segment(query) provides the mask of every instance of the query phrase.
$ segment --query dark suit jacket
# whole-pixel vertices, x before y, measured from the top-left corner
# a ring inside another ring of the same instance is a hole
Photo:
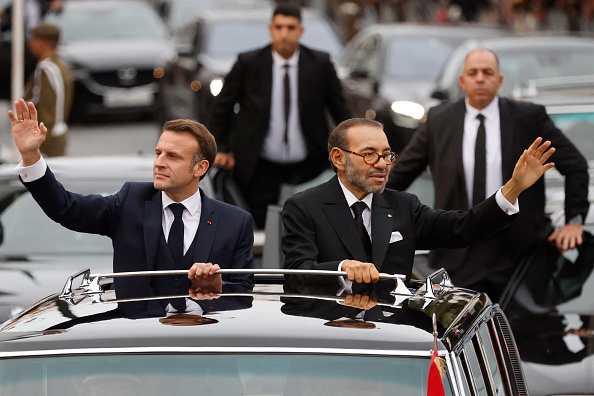
[[[430,109],[426,122],[422,124],[392,167],[388,187],[404,191],[428,165],[433,178],[435,190],[435,208],[450,210],[468,210],[468,202],[462,158],[462,140],[464,128],[465,104],[463,99],[456,102],[441,105]],[[502,159],[502,176],[504,182],[510,179],[515,165],[522,153],[538,137],[551,141],[556,150],[551,159],[559,172],[565,176],[565,212],[568,219],[580,213],[585,220],[589,206],[588,199],[588,171],[586,160],[549,118],[543,106],[499,98]],[[436,266],[445,267],[453,276],[455,283],[461,286],[472,278],[484,278],[489,271],[493,275],[498,265],[506,259],[514,261],[528,248],[551,232],[550,220],[545,214],[545,189],[544,178],[540,178],[534,185],[522,193],[519,199],[520,212],[517,220],[486,244],[473,246],[470,252],[465,250],[435,252],[434,262]],[[467,272],[456,279],[456,273],[462,270],[468,253],[476,262],[466,267]],[[509,264],[498,276],[504,281],[511,274]]]
[[[48,168],[44,177],[33,182],[23,183],[47,215],[53,220],[74,231],[104,235],[112,239],[114,248],[113,265],[114,272],[143,271],[156,269],[155,259],[162,234],[162,204],[161,191],[156,190],[151,183],[137,183],[127,182],[117,194],[109,196],[93,195],[84,196],[65,190]],[[201,190],[202,204],[200,221],[196,236],[197,242],[192,262],[210,262],[218,264],[223,268],[254,268],[253,257],[251,251],[253,243],[252,218],[250,214],[236,207],[208,198]],[[116,278],[116,288],[119,298],[131,296],[137,297],[151,295],[150,277],[135,277],[131,278]],[[244,275],[227,275],[222,276],[225,282],[251,284],[251,277]],[[186,276],[179,276],[179,282],[188,281]]]
[[[462,247],[473,241],[488,238],[493,232],[510,223],[515,216],[509,216],[497,205],[494,195],[468,212],[434,210],[424,205],[412,194],[386,189],[382,194],[374,193],[372,205],[372,260],[380,272],[392,274],[404,274],[410,279],[415,250],[442,247]],[[343,259],[352,259],[367,262],[365,251],[356,229],[352,214],[336,176],[329,181],[292,197],[284,205],[282,219],[286,231],[282,241],[282,248],[285,255],[285,268],[335,270]],[[391,234],[398,231],[403,239],[390,244]]]
[[[271,45],[254,51],[240,54],[232,69],[226,77],[224,87],[213,104],[209,128],[216,138],[220,152],[234,152],[237,165],[234,170],[238,181],[244,189],[253,175],[265,137],[268,131],[270,117],[273,61]],[[301,45],[298,66],[298,102],[300,122],[307,146],[310,164],[320,170],[328,166],[327,141],[329,130],[326,114],[327,109],[337,124],[350,116],[335,69],[327,53],[314,50]],[[233,110],[236,102],[241,106],[236,118]]]

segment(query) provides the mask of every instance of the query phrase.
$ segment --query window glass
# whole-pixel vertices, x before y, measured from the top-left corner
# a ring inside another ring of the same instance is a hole
[[[38,395],[88,395],[188,395],[192,394],[211,395],[290,395],[332,396],[417,395],[428,394],[426,389],[430,358],[412,358],[304,355],[270,355],[266,354],[246,355],[148,355],[138,354],[134,355],[69,356],[45,358],[31,358],[0,361],[0,394],[7,396]],[[452,395],[447,376],[443,381],[447,396]]]

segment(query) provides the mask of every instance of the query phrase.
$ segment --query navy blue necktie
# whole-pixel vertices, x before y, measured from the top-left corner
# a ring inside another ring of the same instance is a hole
[[[372,262],[372,246],[370,238],[368,233],[364,225],[362,214],[367,207],[366,203],[359,201],[354,203],[351,207],[355,215],[355,224],[366,253],[367,258],[367,262]]]
[[[478,128],[475,146],[475,161],[473,187],[473,199],[472,204],[473,206],[485,200],[486,196],[486,134],[484,122],[485,117],[480,113],[476,118],[481,122]]]
[[[177,203],[173,203],[168,206],[174,215],[174,220],[172,224],[169,232],[168,243],[169,249],[175,263],[178,264],[181,260],[183,256],[184,232],[184,226],[182,218],[182,214],[185,207],[183,204]]]

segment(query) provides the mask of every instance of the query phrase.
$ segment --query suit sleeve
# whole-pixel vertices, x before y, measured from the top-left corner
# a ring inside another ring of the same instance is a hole
[[[544,107],[538,105],[538,114],[537,116],[540,133],[544,140],[551,140],[552,146],[557,149],[550,160],[555,163],[555,167],[565,178],[565,216],[567,221],[579,214],[585,220],[589,207],[588,195],[589,181],[588,164],[585,158],[568,138],[555,126],[553,122],[547,114]]]
[[[117,194],[105,197],[100,195],[84,195],[68,192],[56,178],[48,167],[43,177],[33,182],[23,183],[43,210],[52,220],[73,231],[104,235],[110,237],[114,236],[119,211],[120,203],[124,201],[129,189],[129,183],[125,184]]]
[[[230,71],[225,77],[223,88],[215,100],[212,107],[211,114],[210,130],[215,137],[219,152],[224,152],[226,153],[230,151],[230,136],[232,128],[232,124],[234,117],[234,107],[236,103],[240,102],[242,89],[243,75],[241,55],[235,63]]]
[[[420,125],[410,141],[396,160],[391,169],[387,187],[397,190],[402,191],[406,190],[419,175],[425,170],[429,163],[429,120]]]
[[[282,220],[285,231],[282,240],[282,250],[285,255],[284,268],[289,269],[318,270],[337,270],[340,261],[322,262],[318,262],[319,253],[316,232],[316,226],[310,214],[305,207],[304,203],[295,197],[292,197],[285,202],[282,213]]]
[[[234,248],[233,259],[230,268],[235,269],[255,269],[252,250],[253,244],[253,231],[252,226],[253,222],[252,217],[249,213],[245,213],[241,223],[240,230],[237,242]],[[226,274],[222,277],[226,285],[234,285],[253,286],[253,275],[249,274]]]

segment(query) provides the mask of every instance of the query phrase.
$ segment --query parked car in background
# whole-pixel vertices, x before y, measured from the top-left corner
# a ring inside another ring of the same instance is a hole
[[[19,180],[14,170],[16,164],[7,163],[0,165],[0,322],[62,287],[65,278],[83,267],[91,267],[100,272],[111,272],[113,251],[111,240],[107,237],[70,231],[48,218]],[[107,195],[117,193],[126,181],[152,181],[153,156],[105,156],[81,158],[71,157],[51,158],[47,160],[53,172],[66,188],[78,193]],[[207,195],[242,207],[241,197],[229,179],[222,179],[215,172],[209,172],[199,185]],[[254,253],[258,256],[262,247],[261,233],[256,232]]]
[[[5,396],[40,394],[183,395],[187,394],[320,396],[351,395],[424,395],[428,393],[428,377],[433,349],[446,370],[431,382],[431,386],[443,386],[447,396],[476,395],[527,395],[512,333],[498,305],[492,304],[486,295],[452,287],[443,271],[409,287],[394,279],[380,281],[373,288],[374,293],[365,309],[357,308],[362,295],[336,296],[336,282],[330,277],[329,286],[309,287],[308,276],[316,284],[323,283],[318,275],[292,275],[285,285],[258,282],[253,290],[225,285],[213,300],[194,300],[196,312],[165,316],[164,312],[143,311],[143,307],[160,303],[162,297],[117,302],[117,291],[110,288],[109,280],[95,277],[84,271],[79,277],[69,279],[61,294],[51,295],[0,326],[0,392]]]
[[[163,67],[169,59],[176,55],[174,45],[163,22],[154,9],[147,2],[130,0],[90,0],[86,1],[65,1],[62,13],[46,15],[45,21],[59,26],[62,31],[62,42],[57,51],[71,65],[75,85],[74,98],[71,117],[75,118],[111,114],[155,114],[160,107],[157,82],[163,75]]]
[[[151,0],[154,5],[164,20],[171,33],[176,35],[195,19],[201,15],[204,11],[211,10],[215,10],[218,12],[224,12],[229,9],[243,9],[245,10],[263,8],[269,9],[272,3],[270,0]]]
[[[520,98],[534,88],[529,86],[528,81],[552,78],[587,75],[592,73],[591,65],[594,61],[594,42],[591,38],[571,36],[556,36],[542,35],[540,36],[531,36],[485,39],[471,39],[461,44],[444,65],[434,86],[432,97],[440,101],[451,100],[456,100],[465,96],[459,85],[458,79],[463,70],[465,57],[472,50],[478,48],[486,48],[493,51],[499,58],[500,73],[503,77],[503,82],[498,94],[508,97]]]
[[[436,26],[398,23],[373,25],[359,32],[347,45],[338,60],[338,73],[343,85],[347,100],[355,116],[373,118],[383,123],[392,149],[398,153],[405,145],[420,122],[424,122],[425,112],[424,105],[430,97],[432,87],[444,62],[456,47],[470,37],[486,37],[507,35],[504,30],[492,28]]]
[[[165,68],[165,74],[161,81],[164,107],[163,119],[182,118],[192,118],[208,125],[209,109],[214,99],[222,89],[225,75],[230,71],[238,53],[264,46],[270,42],[269,29],[273,8],[254,10],[226,10],[222,12],[204,12],[190,25],[180,33],[177,39],[178,54]],[[302,13],[302,23],[305,30],[301,41],[304,45],[328,52],[335,57],[342,49],[343,45],[327,20],[314,11],[305,9]]]

